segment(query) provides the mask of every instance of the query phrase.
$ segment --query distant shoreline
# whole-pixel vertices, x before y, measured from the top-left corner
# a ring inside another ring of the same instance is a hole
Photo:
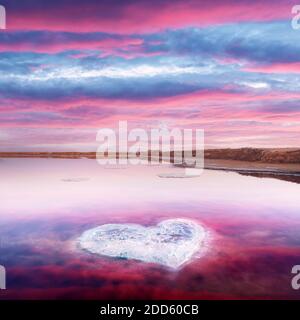
[[[225,149],[209,149],[205,150],[205,160],[225,160],[244,161],[252,163],[288,164],[296,164],[300,165],[300,148],[244,148],[232,149],[229,148]],[[91,159],[96,159],[96,152],[0,152],[0,158],[51,158],[74,159],[86,158]],[[130,154],[123,153],[117,153],[117,158],[121,158],[130,156]],[[148,156],[149,158],[152,152],[159,152],[154,150],[152,151],[148,151]],[[164,157],[168,154],[160,152],[160,157]],[[174,157],[174,152],[171,151],[171,162]],[[142,156],[147,158],[147,152]]]
[[[275,178],[292,182],[300,183],[300,149],[266,149],[244,148],[238,149],[213,149],[205,150],[205,159],[204,168],[208,170],[228,171],[250,176]],[[89,159],[96,159],[96,152],[0,152],[0,159],[14,158],[17,159]],[[117,158],[124,158],[134,156],[129,154],[117,154]],[[167,155],[160,153],[160,161]],[[171,163],[174,162],[174,152],[172,160],[172,151],[171,153]],[[175,166],[182,167],[186,167],[184,163]],[[147,153],[142,158],[147,159]],[[150,150],[148,154],[150,157]]]

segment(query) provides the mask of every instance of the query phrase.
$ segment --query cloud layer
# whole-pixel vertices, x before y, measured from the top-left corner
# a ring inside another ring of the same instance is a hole
[[[2,1],[8,12],[8,29],[0,32],[0,134],[1,150],[36,150],[41,145],[57,150],[70,141],[69,131],[79,135],[80,148],[93,149],[96,129],[105,126],[115,127],[118,120],[129,120],[133,125],[145,127],[161,125],[205,128],[208,146],[299,146],[300,106],[299,78],[300,74],[300,52],[299,33],[291,28],[291,9],[293,4],[288,1],[196,1],[113,1],[88,1],[84,3],[66,0],[43,3],[33,0],[21,1]],[[78,149],[78,144],[69,142],[68,148]],[[19,136],[21,130],[25,130],[27,138]],[[33,132],[38,132],[40,139],[33,138]]]

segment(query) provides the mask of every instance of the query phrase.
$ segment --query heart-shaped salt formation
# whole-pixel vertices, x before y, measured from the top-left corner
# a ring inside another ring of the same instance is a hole
[[[82,248],[92,253],[106,256],[140,260],[143,261],[157,263],[173,268],[178,268],[192,258],[194,254],[200,250],[203,245],[206,234],[205,229],[200,225],[192,221],[184,219],[169,219],[161,222],[156,226],[146,227],[136,224],[107,224],[85,231],[79,239],[79,243]]]

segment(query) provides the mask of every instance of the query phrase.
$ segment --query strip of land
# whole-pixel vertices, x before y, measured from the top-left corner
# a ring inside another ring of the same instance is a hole
[[[275,177],[279,179],[286,180],[291,178],[300,182],[300,148],[274,148],[270,149],[266,148],[247,148],[231,149],[209,149],[204,151],[205,163],[205,169],[216,170],[232,171],[247,175],[251,175],[259,177]],[[96,152],[0,152],[0,158],[27,158],[82,159],[96,159]],[[149,151],[140,157],[151,159],[151,155],[156,152],[160,161],[165,158],[169,158],[167,153],[158,153],[158,151]],[[116,158],[129,158],[136,155],[124,153],[117,153]],[[171,163],[174,163],[174,153],[171,151]],[[183,163],[178,167],[187,167],[183,156]]]
[[[233,149],[227,148],[229,149],[211,149],[205,150],[205,157],[206,163],[210,166],[218,165],[232,167],[233,164],[239,166],[239,168],[248,167],[254,167],[263,168],[267,167],[274,168],[280,167],[285,168],[289,168],[292,170],[300,168],[300,149],[292,148],[294,149],[284,148],[245,148]],[[0,152],[0,158],[50,158],[73,159],[80,159],[84,158],[91,159],[96,159],[96,152]],[[116,158],[131,157],[132,155],[124,153],[117,153]],[[160,158],[166,158],[167,154],[162,154],[160,151]],[[150,157],[152,152],[159,152],[157,151],[148,151],[148,157]],[[171,163],[174,155],[175,153],[171,152]]]

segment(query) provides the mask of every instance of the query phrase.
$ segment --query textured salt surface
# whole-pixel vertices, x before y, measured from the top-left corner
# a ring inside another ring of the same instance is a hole
[[[204,241],[206,234],[205,229],[200,225],[190,220],[184,219],[169,219],[161,222],[156,226],[146,227],[136,224],[107,224],[85,231],[79,239],[79,244],[81,248],[95,254],[103,255],[113,257],[132,259],[161,264],[176,269],[191,259],[195,253],[200,251],[204,246]]]
[[[87,181],[90,179],[88,178],[78,177],[80,178],[68,178],[60,179],[64,182],[82,182]]]
[[[128,166],[124,165],[107,165],[103,167],[104,169],[109,170],[123,170],[128,168]]]
[[[182,178],[182,179],[186,178],[190,178],[199,177],[197,176],[187,175],[183,173],[184,174],[176,173],[167,173],[163,174],[158,174],[158,177],[163,178]]]

